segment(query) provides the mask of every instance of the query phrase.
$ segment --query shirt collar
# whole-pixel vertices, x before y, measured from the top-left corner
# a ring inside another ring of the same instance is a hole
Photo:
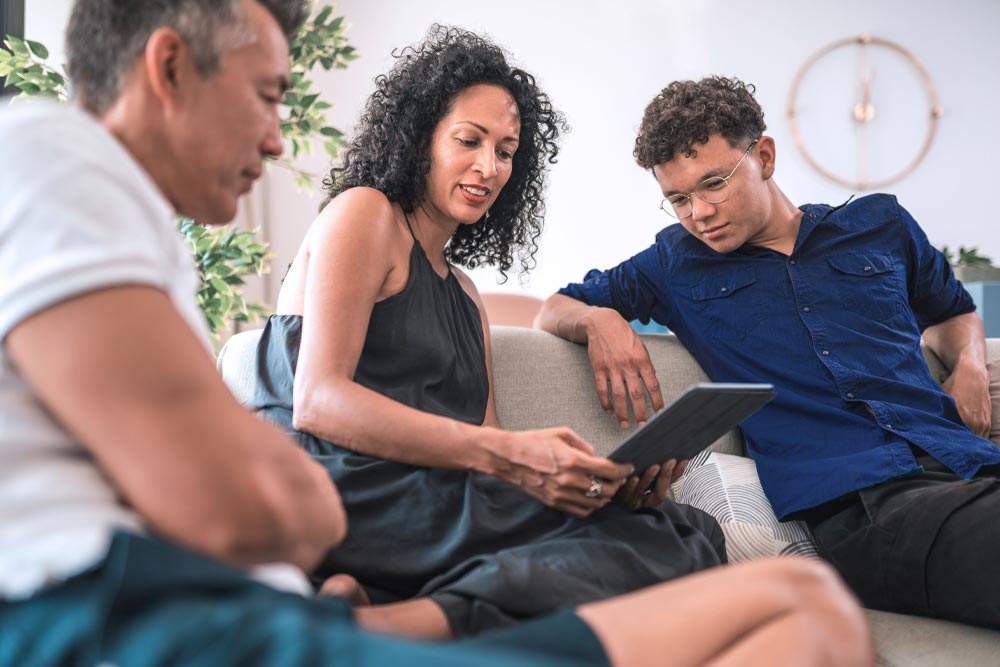
[[[68,108],[95,124],[101,129],[101,136],[106,138],[109,151],[118,155],[117,159],[130,165],[128,172],[135,180],[135,185],[144,191],[145,199],[156,209],[156,219],[161,220],[172,227],[176,226],[176,211],[166,198],[163,192],[144,167],[118,139],[92,115],[74,105],[70,104]]]

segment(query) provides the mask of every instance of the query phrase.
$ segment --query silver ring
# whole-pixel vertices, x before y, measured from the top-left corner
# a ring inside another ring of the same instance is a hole
[[[599,497],[602,493],[602,483],[598,479],[593,476],[590,476],[590,488],[585,492],[585,496],[589,498],[594,498]]]

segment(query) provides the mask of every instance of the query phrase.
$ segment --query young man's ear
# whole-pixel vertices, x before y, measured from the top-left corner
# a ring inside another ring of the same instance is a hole
[[[772,137],[764,135],[759,139],[755,150],[757,157],[761,164],[761,172],[763,180],[768,180],[773,176],[775,168],[775,143]]]
[[[161,27],[154,31],[147,42],[143,57],[142,66],[152,92],[165,108],[173,108],[177,102],[187,74],[184,70],[190,67],[190,54],[187,46],[174,29]]]

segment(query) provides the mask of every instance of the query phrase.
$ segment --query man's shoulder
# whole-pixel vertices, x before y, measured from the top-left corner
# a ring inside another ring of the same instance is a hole
[[[693,252],[703,252],[707,249],[706,245],[695,238],[679,223],[675,223],[659,231],[655,239],[655,245],[663,252],[673,255],[681,255]]]
[[[45,100],[29,100],[0,107],[0,137],[3,137],[5,149],[22,144],[53,144],[67,133],[82,134],[91,134],[98,125],[94,119],[69,104],[60,104]]]
[[[69,169],[80,175],[87,167],[113,159],[119,151],[115,149],[116,140],[89,114],[70,105],[43,101],[18,102],[0,110],[0,141],[6,159],[20,167],[16,171],[5,175],[13,177],[20,174],[20,179],[40,180],[45,174]]]
[[[899,204],[897,199],[894,195],[882,193],[875,193],[857,198],[852,198],[840,205],[818,204],[808,204],[802,207],[806,213],[824,221],[832,223],[842,227],[854,229],[885,225],[899,220]]]

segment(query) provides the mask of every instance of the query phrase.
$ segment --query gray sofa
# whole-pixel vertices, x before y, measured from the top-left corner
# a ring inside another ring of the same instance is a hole
[[[492,327],[492,349],[498,414],[503,427],[513,430],[568,425],[603,453],[609,452],[623,438],[614,421],[603,413],[597,400],[586,350],[539,331],[505,327]],[[975,667],[1000,664],[1000,632],[948,622],[868,610],[868,616],[875,638],[880,665],[884,667],[924,666]],[[653,334],[643,336],[667,400],[694,382],[707,380],[706,376],[674,336]],[[219,354],[218,365],[224,379],[241,401],[246,401],[251,387],[251,360],[260,331],[247,331],[233,337]],[[713,445],[712,450],[734,454],[744,454],[740,433],[733,431]],[[944,369],[934,354],[924,351],[933,374],[940,380],[944,380]],[[991,339],[988,344],[989,359],[1000,361],[1000,339]],[[994,412],[1000,415],[1000,403],[994,394]]]

